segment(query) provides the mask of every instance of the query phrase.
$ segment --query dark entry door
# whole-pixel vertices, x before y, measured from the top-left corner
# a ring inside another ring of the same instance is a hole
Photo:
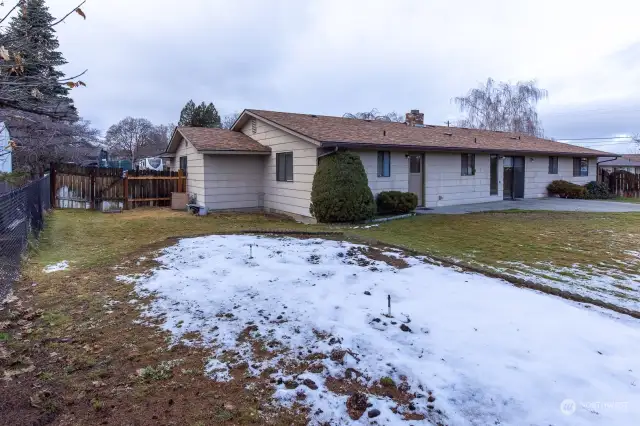
[[[513,157],[504,157],[503,162],[504,171],[503,178],[503,199],[513,199],[513,179],[514,175],[513,164]]]
[[[514,161],[513,174],[514,174],[513,181],[513,199],[520,199],[524,198],[525,167],[525,157],[513,157]]]
[[[503,199],[511,199],[524,198],[524,190],[525,164],[524,157],[518,157],[506,156],[503,161],[504,172],[503,179]]]

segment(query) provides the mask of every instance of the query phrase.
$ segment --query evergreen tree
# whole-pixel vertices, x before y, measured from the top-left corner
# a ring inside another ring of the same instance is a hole
[[[206,104],[203,101],[200,105],[196,106],[194,102],[190,100],[181,111],[179,126],[186,127],[196,127],[219,128],[221,127],[221,119],[213,103]]]
[[[62,54],[58,51],[59,45],[53,26],[55,19],[49,12],[44,0],[25,0],[18,13],[11,20],[6,33],[1,38],[8,50],[19,53],[22,59],[23,67],[20,71],[19,77],[34,86],[42,95],[42,99],[51,104],[61,111],[68,110],[69,121],[77,121],[77,113],[72,100],[68,96],[70,88],[60,83],[65,74],[57,68],[67,63]]]
[[[183,108],[181,112],[179,121],[177,126],[184,127],[190,127],[193,120],[193,116],[195,108],[196,108],[195,104],[193,100],[189,100]]]

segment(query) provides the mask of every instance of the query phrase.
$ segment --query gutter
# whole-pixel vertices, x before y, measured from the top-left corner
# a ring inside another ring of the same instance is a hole
[[[619,156],[615,156],[615,157],[611,159],[598,162],[597,163],[597,167],[601,166],[600,165],[600,164],[608,162],[617,160],[617,159],[621,157]]]
[[[412,144],[381,144],[326,141],[322,143],[322,147],[326,147],[358,149],[394,149],[421,152],[479,152],[492,154],[523,155],[565,156],[599,157],[607,153],[597,154],[590,154],[571,152],[529,151],[516,151],[505,149],[487,149],[468,147],[445,147],[423,146]]]

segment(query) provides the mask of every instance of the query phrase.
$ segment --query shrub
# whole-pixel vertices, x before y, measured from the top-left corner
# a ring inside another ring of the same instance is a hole
[[[368,180],[360,158],[355,154],[347,152],[339,152],[322,158],[315,174],[312,187],[310,213],[320,222],[350,222],[370,219],[375,215],[376,207],[372,193],[368,185]]]
[[[583,186],[566,181],[562,180],[555,180],[548,185],[547,188],[549,195],[555,195],[559,196],[563,198],[586,198],[587,194],[587,189]]]
[[[386,191],[379,193],[376,199],[378,214],[404,214],[413,211],[417,206],[418,202],[418,198],[414,193],[397,191]]]
[[[609,188],[606,183],[602,182],[591,181],[585,186],[587,193],[587,197],[591,199],[605,199],[610,198]]]
[[[394,380],[390,377],[386,376],[387,377],[382,377],[380,380],[380,384],[383,386],[387,387],[391,387],[395,386],[395,384]]]

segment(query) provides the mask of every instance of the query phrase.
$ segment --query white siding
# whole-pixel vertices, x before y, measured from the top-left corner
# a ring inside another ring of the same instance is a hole
[[[242,128],[243,133],[262,144],[271,147],[272,154],[264,159],[263,185],[264,191],[264,208],[289,213],[306,217],[311,217],[309,212],[311,191],[317,163],[317,149],[316,145],[289,134],[259,120],[256,120],[256,134],[253,133],[251,120]],[[293,152],[293,182],[282,182],[276,181],[276,156],[277,152]]]
[[[490,195],[490,156],[486,154],[475,154],[475,161],[476,174],[472,176],[461,176],[461,153],[435,153],[425,152],[426,191],[425,206],[430,208],[452,205],[488,202],[502,200],[503,196],[503,185],[502,181],[503,171],[502,159],[498,161],[498,195]]]
[[[197,204],[204,206],[206,201],[205,197],[204,174],[204,160],[203,155],[199,153],[193,145],[184,139],[180,143],[176,151],[176,156],[172,164],[172,171],[178,171],[181,156],[187,156],[187,193],[196,195]]]
[[[258,208],[262,207],[263,188],[262,184],[264,164],[264,156],[258,155],[215,155],[205,154],[204,159],[204,181],[206,206],[212,210]]]
[[[573,157],[558,157],[558,174],[548,174],[549,156],[525,156],[525,198],[532,198],[547,197],[546,187],[554,180],[563,180],[583,185],[591,181],[597,180],[597,158],[589,158],[589,175],[585,177],[573,177]]]
[[[352,151],[360,157],[365,169],[370,187],[373,193],[374,197],[380,192],[393,190],[407,192],[408,190],[408,164],[407,151],[390,151],[390,177],[378,177],[377,160],[378,151]]]

